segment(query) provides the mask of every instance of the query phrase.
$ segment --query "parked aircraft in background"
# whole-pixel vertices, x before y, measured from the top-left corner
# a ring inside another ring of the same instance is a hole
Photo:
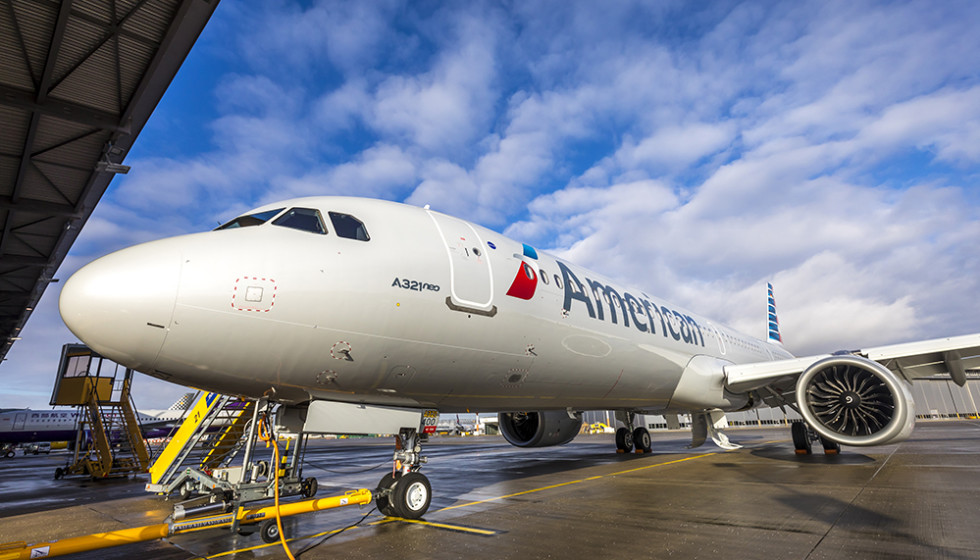
[[[78,431],[78,410],[73,408],[60,408],[48,410],[10,409],[0,412],[0,445],[35,442],[74,441]],[[167,435],[181,418],[191,403],[194,393],[187,393],[166,410],[140,412],[138,416],[145,437],[161,437]]]
[[[564,444],[579,434],[582,410],[615,410],[623,425],[615,436],[619,451],[650,450],[650,433],[634,423],[635,414],[691,413],[695,446],[712,437],[720,446],[731,447],[719,429],[725,412],[761,406],[791,406],[806,419],[792,429],[797,452],[807,453],[816,440],[830,453],[842,444],[856,446],[887,444],[908,438],[915,420],[909,380],[942,372],[964,384],[965,368],[980,365],[980,334],[796,359],[782,347],[770,290],[769,340],[757,339],[490,230],[431,210],[383,201],[341,197],[314,197],[267,204],[210,231],[146,243],[102,257],[79,270],[64,286],[59,306],[67,326],[92,349],[118,363],[166,380],[218,392],[280,402],[280,421],[308,432],[400,433],[399,470],[381,481],[383,511],[418,518],[429,505],[430,488],[421,468],[419,433],[439,413],[499,411],[499,427],[507,441],[523,448]]]
[[[144,426],[150,425],[159,427],[162,423],[167,423],[172,426],[179,422],[194,403],[198,394],[195,391],[186,393],[176,401],[168,409],[146,409],[139,412],[140,424]]]

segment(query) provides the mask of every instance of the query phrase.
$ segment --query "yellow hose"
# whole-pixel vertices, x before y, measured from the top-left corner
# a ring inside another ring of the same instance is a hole
[[[271,434],[264,429],[266,418],[259,425],[259,438],[268,445],[270,441],[273,447],[274,455],[274,497],[275,517],[281,544],[287,556],[291,560],[295,560],[289,548],[284,535],[281,519],[279,496],[279,472],[280,466],[278,442],[273,438]]]

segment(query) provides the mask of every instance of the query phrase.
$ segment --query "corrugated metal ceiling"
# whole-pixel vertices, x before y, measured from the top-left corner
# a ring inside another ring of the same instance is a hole
[[[120,164],[217,6],[218,0],[0,0],[0,359],[6,355],[65,256],[113,177],[104,164]]]

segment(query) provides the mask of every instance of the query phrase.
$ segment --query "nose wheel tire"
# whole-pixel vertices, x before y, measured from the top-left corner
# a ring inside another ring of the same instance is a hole
[[[616,433],[616,442],[617,452],[622,453],[629,453],[633,450],[634,442],[632,435],[629,429],[621,426]]]
[[[426,513],[431,501],[431,485],[425,476],[417,472],[410,472],[402,476],[396,481],[389,498],[396,514],[400,517],[408,519],[419,519]]]
[[[376,498],[376,505],[378,509],[383,515],[391,517],[398,516],[392,501],[393,488],[397,479],[401,474],[387,473],[381,480],[378,485],[378,495]]]

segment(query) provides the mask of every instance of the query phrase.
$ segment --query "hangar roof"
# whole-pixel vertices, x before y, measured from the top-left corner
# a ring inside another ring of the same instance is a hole
[[[0,0],[0,251],[0,359],[6,355],[45,290],[89,216],[104,193],[115,172],[123,171],[122,161],[214,11],[219,0]]]

